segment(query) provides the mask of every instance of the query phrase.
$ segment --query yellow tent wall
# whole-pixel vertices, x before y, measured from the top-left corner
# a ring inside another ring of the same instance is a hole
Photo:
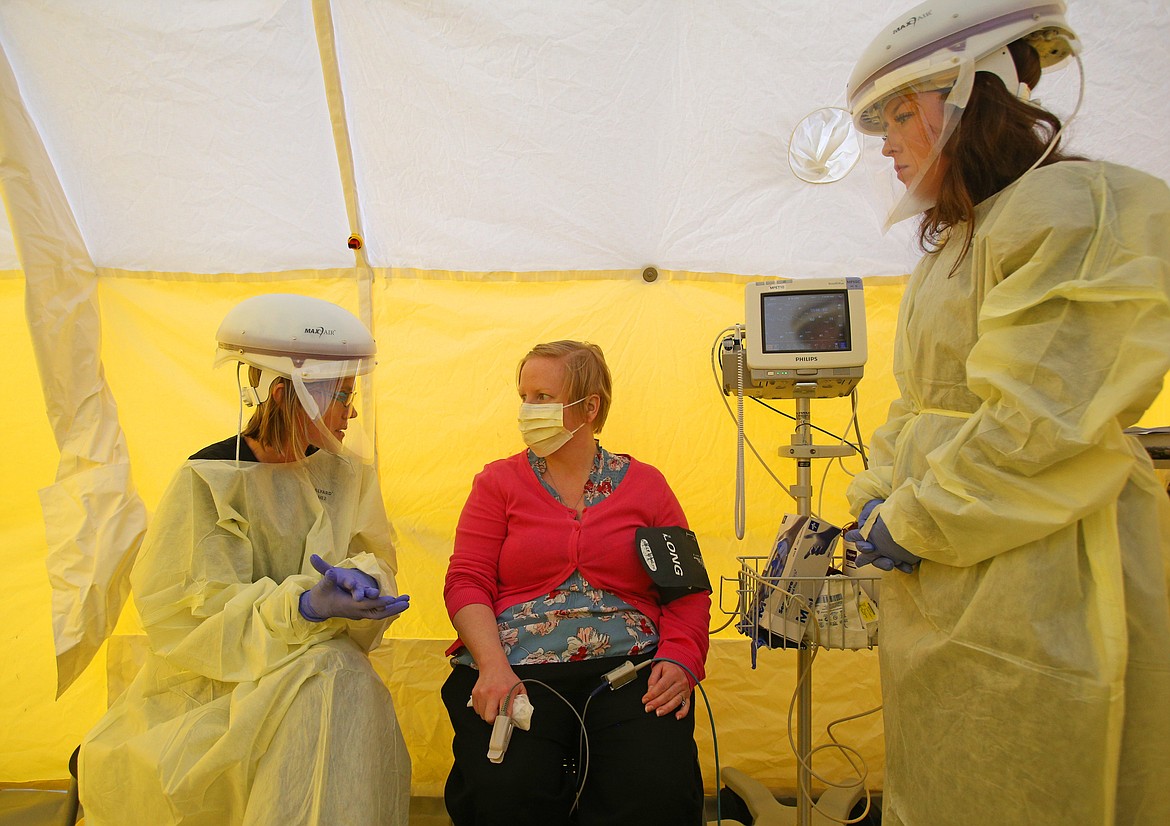
[[[471,283],[437,273],[380,273],[375,289],[376,329],[381,355],[376,377],[380,466],[387,506],[398,532],[402,588],[412,595],[412,610],[392,628],[392,638],[374,658],[394,695],[415,764],[415,794],[439,795],[449,762],[450,730],[436,692],[448,667],[441,653],[452,637],[441,601],[442,577],[457,514],[472,477],[489,460],[516,450],[514,363],[531,343],[571,335],[595,341],[607,352],[615,373],[615,405],[602,442],[656,464],[667,474],[700,536],[713,578],[735,577],[738,556],[765,554],[781,514],[794,504],[749,461],[747,535],[737,542],[732,527],[735,429],[711,373],[710,350],[723,326],[742,317],[742,279],[669,272],[650,285],[634,270],[591,279],[563,272]],[[209,369],[214,332],[225,311],[244,296],[263,291],[299,291],[357,307],[352,282],[315,276],[297,279],[210,283],[139,277],[114,277],[102,280],[103,359],[111,386],[118,388],[119,407],[140,494],[152,509],[175,467],[192,451],[231,432],[235,422],[234,381],[229,372]],[[9,446],[1,460],[7,485],[0,553],[12,579],[2,643],[7,668],[0,672],[0,693],[7,711],[0,776],[9,781],[61,777],[68,754],[105,707],[107,684],[104,655],[57,701],[44,562],[45,545],[35,490],[53,479],[56,454],[35,393],[4,410]],[[739,767],[777,789],[792,788],[796,771],[786,737],[788,705],[795,687],[795,653],[763,650],[752,672],[747,639],[729,628],[715,636],[706,687],[716,725],[720,763]],[[814,661],[814,742],[822,742],[825,723],[880,703],[875,652],[829,651]],[[878,278],[865,286],[872,355],[860,390],[863,433],[877,426],[892,395],[889,351],[901,280]],[[22,281],[11,277],[0,280],[0,310],[11,335],[16,384],[35,387],[27,338],[22,332]],[[792,433],[789,421],[748,406],[748,434],[763,455],[772,458]],[[872,787],[881,787],[882,751],[879,717],[837,731],[869,761]],[[848,478],[834,465],[826,478],[820,512],[838,523],[848,518],[841,495]],[[839,434],[849,420],[845,399],[813,402],[813,422]],[[116,658],[130,650],[137,619],[128,609],[112,645]],[[701,718],[699,735],[708,785],[714,781],[714,746]],[[1151,424],[1170,420],[1170,398],[1165,392],[1146,420]],[[795,478],[790,461],[773,458],[772,467],[786,484]],[[839,759],[825,756],[817,766],[844,778],[846,769]],[[109,684],[114,691],[129,678],[115,662]],[[725,587],[723,606],[734,607],[734,587]],[[717,612],[713,627],[728,618]]]

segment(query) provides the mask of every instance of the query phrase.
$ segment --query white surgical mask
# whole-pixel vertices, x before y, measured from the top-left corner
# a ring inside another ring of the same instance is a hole
[[[559,403],[537,404],[521,403],[518,420],[520,432],[525,443],[538,457],[544,458],[551,454],[568,442],[584,423],[571,431],[563,426],[563,408],[580,403],[584,398],[567,405]]]

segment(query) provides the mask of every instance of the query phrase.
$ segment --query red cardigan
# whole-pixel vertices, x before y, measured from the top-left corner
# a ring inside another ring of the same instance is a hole
[[[467,604],[487,604],[497,617],[505,608],[547,595],[578,569],[589,583],[612,593],[644,613],[658,628],[660,642],[655,656],[676,660],[702,680],[709,641],[710,594],[691,594],[661,606],[656,589],[643,567],[636,549],[635,530],[640,527],[688,526],[681,507],[659,470],[632,458],[623,480],[607,498],[585,509],[582,519],[576,519],[574,510],[556,501],[541,484],[529,464],[526,451],[487,465],[475,478],[459,520],[444,587],[446,607],[451,618]],[[462,646],[458,639],[448,651],[449,655]]]

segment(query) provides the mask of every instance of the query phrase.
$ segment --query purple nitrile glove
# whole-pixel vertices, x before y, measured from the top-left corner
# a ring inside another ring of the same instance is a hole
[[[409,608],[409,596],[380,595],[380,589],[375,579],[359,569],[332,566],[314,553],[310,558],[311,565],[323,576],[314,586],[301,595],[299,603],[300,612],[308,621],[321,622],[332,617],[351,619],[382,619],[399,614]]]

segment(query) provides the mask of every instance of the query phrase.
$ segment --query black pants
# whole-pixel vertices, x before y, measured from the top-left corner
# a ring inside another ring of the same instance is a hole
[[[491,763],[486,756],[492,729],[467,704],[479,672],[462,664],[455,666],[441,693],[454,729],[454,764],[445,786],[445,805],[455,826],[486,826],[523,823],[583,826],[700,826],[703,822],[703,788],[694,735],[694,702],[684,720],[645,712],[642,702],[651,668],[643,668],[632,681],[616,691],[606,687],[584,706],[601,681],[601,675],[620,664],[624,658],[513,667],[519,679],[538,679],[564,696],[585,719],[589,755],[578,763],[580,723],[563,701],[539,684],[524,684],[534,709],[530,731],[514,729],[502,763]],[[584,786],[576,811],[569,815],[583,772]]]

